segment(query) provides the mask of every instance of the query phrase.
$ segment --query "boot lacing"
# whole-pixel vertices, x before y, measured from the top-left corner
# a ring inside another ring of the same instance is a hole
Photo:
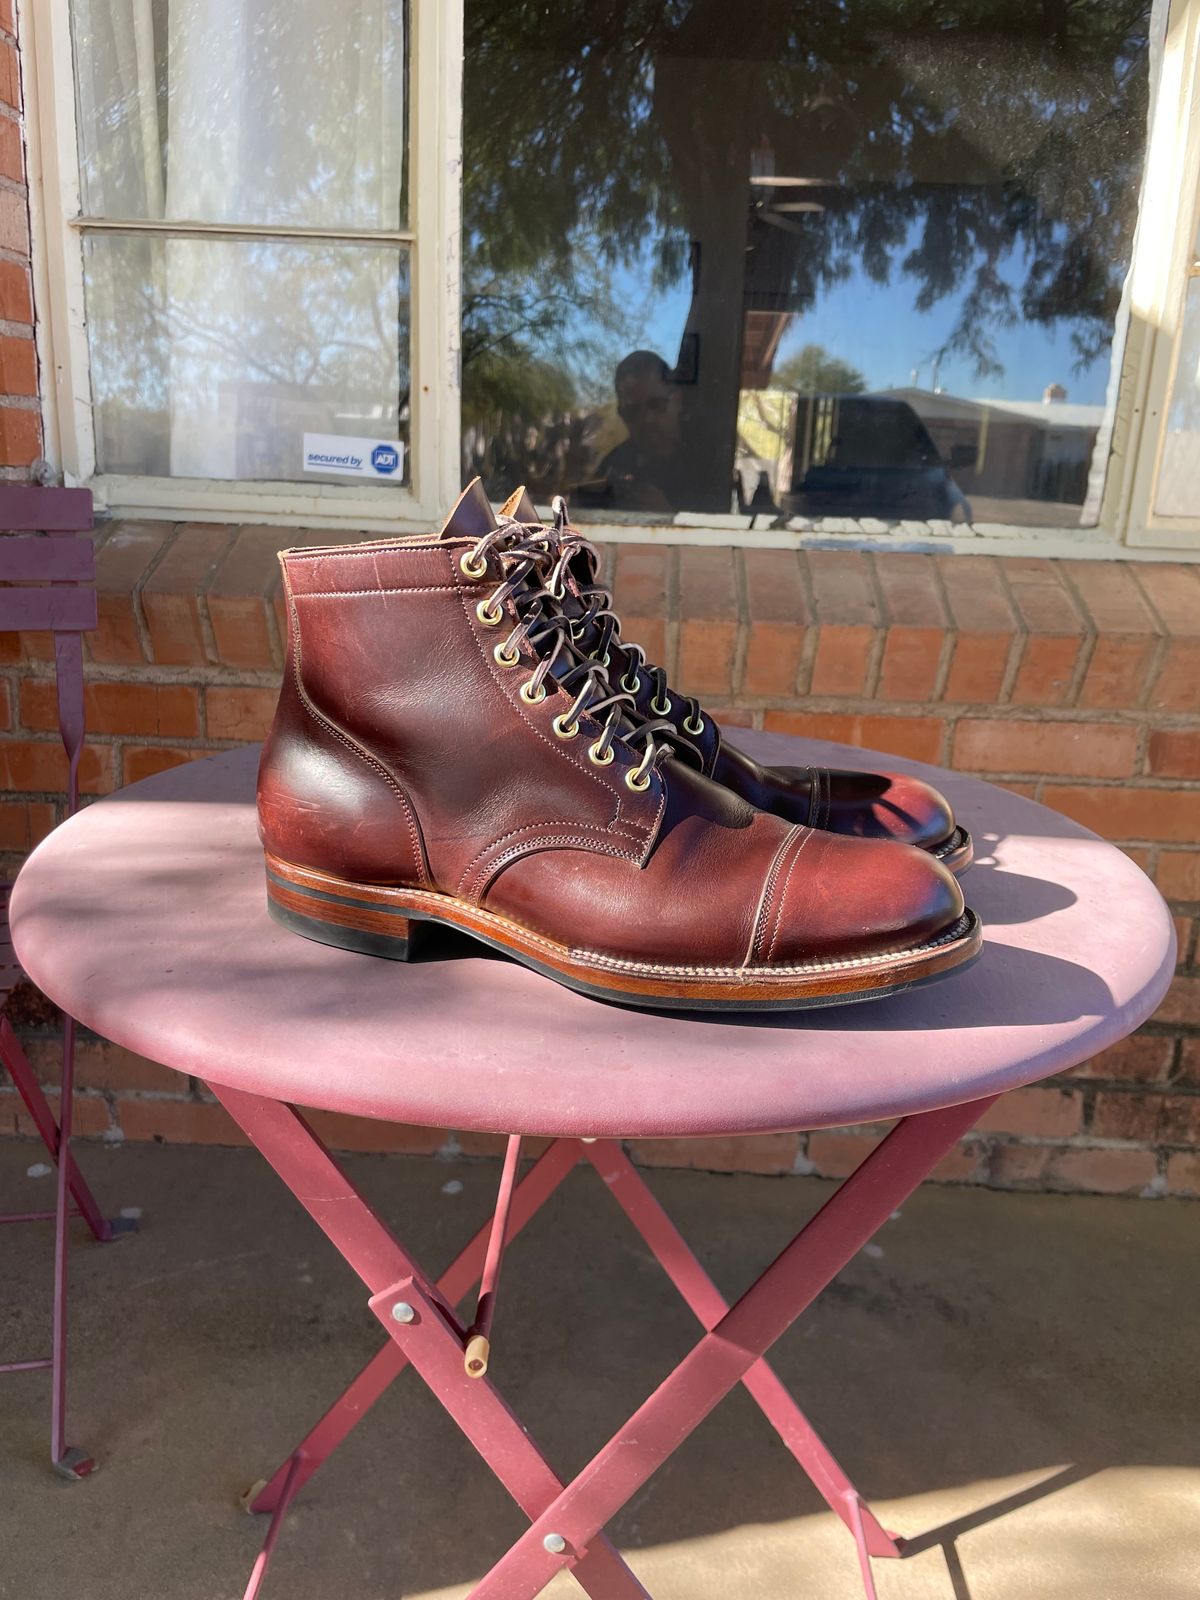
[[[500,624],[510,603],[517,624],[493,653],[499,666],[517,667],[527,654],[535,664],[519,695],[529,705],[546,699],[548,677],[573,698],[568,710],[553,719],[552,730],[561,741],[577,737],[583,716],[603,725],[587,753],[594,766],[608,766],[614,759],[613,742],[642,747],[640,760],[623,775],[629,789],[643,792],[651,783],[650,772],[671,747],[655,737],[661,733],[678,740],[675,724],[661,718],[641,719],[632,692],[612,685],[602,652],[587,656],[573,637],[571,619],[562,611],[564,563],[563,550],[547,528],[505,518],[460,556],[460,569],[471,579],[484,576],[491,555],[503,571],[503,579],[476,608],[477,617],[488,627]]]

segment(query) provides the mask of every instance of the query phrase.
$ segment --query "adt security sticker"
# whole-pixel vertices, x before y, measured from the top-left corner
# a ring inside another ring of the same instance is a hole
[[[307,433],[303,434],[303,471],[313,473],[342,475],[386,481],[397,481],[403,478],[404,446],[401,442],[338,435]]]

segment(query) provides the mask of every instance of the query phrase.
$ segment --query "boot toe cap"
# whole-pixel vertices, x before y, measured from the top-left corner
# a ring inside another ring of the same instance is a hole
[[[858,839],[800,829],[807,837],[793,853],[793,863],[765,893],[758,940],[759,956],[774,964],[785,965],[824,959],[847,959],[924,946],[956,926],[964,914],[963,894],[952,874],[924,851],[883,840]]]

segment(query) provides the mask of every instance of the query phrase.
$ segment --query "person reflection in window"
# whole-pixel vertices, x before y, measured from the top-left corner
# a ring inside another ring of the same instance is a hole
[[[598,466],[602,488],[599,499],[618,510],[669,512],[687,503],[687,472],[682,447],[681,391],[667,363],[653,351],[635,350],[617,365],[614,377],[618,413],[629,436],[606,455]]]

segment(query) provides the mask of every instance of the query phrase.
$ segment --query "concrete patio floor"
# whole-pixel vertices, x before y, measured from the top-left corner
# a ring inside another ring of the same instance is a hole
[[[924,1189],[776,1347],[774,1364],[887,1525],[923,1540],[910,1559],[875,1563],[880,1600],[1192,1600],[1200,1529],[1197,1328],[1200,1323],[1200,1205]],[[238,1493],[276,1464],[382,1338],[358,1283],[252,1151],[136,1146],[82,1151],[104,1208],[141,1207],[142,1233],[109,1246],[76,1250],[71,1440],[98,1453],[103,1470],[79,1485],[55,1479],[44,1458],[49,1380],[44,1372],[0,1378],[0,1595],[7,1600],[232,1600],[241,1594],[266,1524],[239,1509]],[[562,1472],[575,1472],[689,1346],[696,1326],[591,1173],[579,1170],[509,1252],[494,1338],[493,1376]],[[524,1520],[410,1372],[314,1480],[290,1513],[263,1600],[458,1600],[519,1533]],[[742,1392],[721,1405],[609,1529],[655,1600],[840,1600],[861,1595],[852,1543]],[[650,1182],[721,1286],[738,1292],[831,1189],[821,1181],[657,1172]],[[471,1234],[488,1209],[499,1169],[492,1164],[358,1156],[350,1173],[428,1266],[439,1267]],[[7,1227],[0,1242],[0,1352],[29,1356],[45,1342],[49,1229]],[[27,1141],[0,1144],[0,1210],[51,1204],[52,1178],[26,1175],[41,1149]],[[564,1574],[546,1594],[580,1593]]]

